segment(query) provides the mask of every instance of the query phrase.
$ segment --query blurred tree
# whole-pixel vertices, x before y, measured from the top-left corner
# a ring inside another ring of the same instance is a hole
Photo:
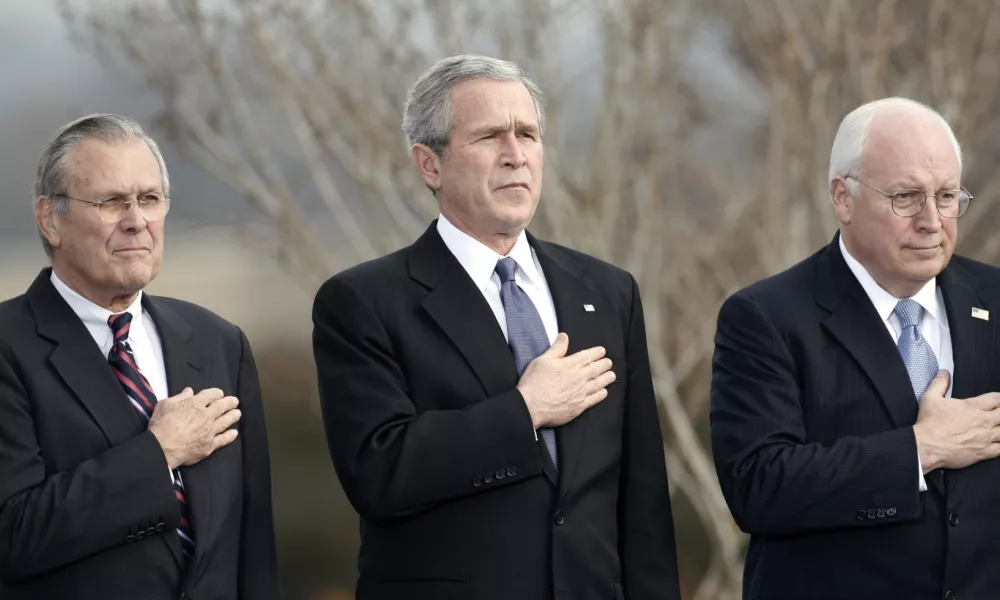
[[[706,436],[715,317],[720,301],[739,287],[789,266],[829,241],[837,226],[827,200],[828,151],[841,116],[864,101],[901,94],[935,106],[952,123],[966,150],[966,182],[977,198],[962,222],[961,252],[990,262],[1000,256],[1000,236],[993,235],[999,182],[991,177],[997,160],[1000,0],[611,0],[243,0],[59,0],[79,44],[134,71],[164,102],[158,126],[202,167],[239,191],[273,226],[272,236],[257,236],[309,291],[338,269],[412,242],[436,214],[435,203],[414,172],[398,125],[406,89],[433,60],[466,50],[516,60],[537,77],[549,99],[544,199],[532,229],[539,235],[610,260],[634,273],[642,286],[653,369],[673,490],[685,586],[691,599],[739,599],[744,538],[732,521],[717,484]]]

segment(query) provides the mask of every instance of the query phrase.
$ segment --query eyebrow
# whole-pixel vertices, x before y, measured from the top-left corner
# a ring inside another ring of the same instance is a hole
[[[160,187],[151,187],[142,189],[137,194],[137,196],[143,196],[151,194],[156,194],[161,196],[165,195]],[[109,190],[98,196],[102,198],[110,198],[128,196],[129,194],[120,190]]]
[[[487,125],[474,129],[471,134],[476,137],[492,134],[502,133],[510,130],[510,127],[506,125]],[[537,135],[540,129],[536,125],[527,123],[523,124],[520,123],[515,126],[515,131],[520,132],[527,132]]]

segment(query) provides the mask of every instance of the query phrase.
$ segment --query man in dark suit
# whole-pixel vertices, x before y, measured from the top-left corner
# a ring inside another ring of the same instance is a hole
[[[841,230],[830,245],[791,269],[739,291],[726,301],[719,314],[712,384],[711,431],[718,478],[735,519],[751,537],[745,568],[744,597],[748,599],[986,599],[1000,596],[1000,571],[990,566],[1000,558],[1000,442],[1000,374],[995,320],[1000,309],[1000,270],[953,254],[958,221],[972,199],[961,185],[961,151],[949,126],[935,111],[910,100],[892,98],[864,105],[844,118],[833,145],[829,176],[831,197]]]
[[[258,378],[248,341],[238,328],[194,304],[142,293],[160,269],[165,218],[169,207],[169,178],[157,146],[134,121],[114,115],[92,115],[63,126],[46,148],[39,163],[35,207],[36,222],[51,263],[23,295],[0,304],[0,596],[4,599],[272,599],[280,597],[271,511],[269,461]]]
[[[671,508],[638,288],[630,274],[586,255],[533,238],[525,230],[538,204],[542,180],[542,117],[538,88],[515,64],[486,57],[454,56],[432,66],[410,90],[403,123],[417,171],[437,199],[441,215],[412,246],[338,274],[322,286],[314,305],[314,344],[327,437],[338,477],[362,520],[358,600],[441,600],[662,599],[679,597]]]

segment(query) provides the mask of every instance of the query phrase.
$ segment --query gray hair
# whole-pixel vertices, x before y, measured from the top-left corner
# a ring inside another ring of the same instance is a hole
[[[832,145],[828,176],[828,183],[837,177],[844,177],[848,175],[860,175],[862,156],[866,147],[871,124],[876,114],[888,109],[919,111],[934,116],[947,131],[956,155],[960,173],[962,168],[962,149],[949,123],[936,111],[928,106],[910,99],[898,97],[891,97],[878,100],[864,104],[855,109],[842,120]],[[856,196],[859,184],[855,181],[848,181],[849,190]]]
[[[461,81],[478,78],[506,81],[518,81],[525,85],[533,100],[539,122],[540,131],[544,131],[545,116],[542,93],[535,81],[515,63],[486,56],[472,55],[456,55],[438,61],[420,76],[408,93],[403,115],[402,126],[409,149],[418,144],[424,144],[440,157],[444,157],[450,136],[453,114],[450,93],[452,88]]]
[[[169,198],[169,176],[165,162],[157,144],[136,121],[123,116],[112,114],[93,114],[73,121],[60,128],[41,154],[38,164],[34,192],[34,203],[42,196],[51,197],[53,212],[67,212],[69,202],[64,196],[69,194],[70,182],[65,171],[65,164],[68,156],[75,145],[86,140],[95,139],[111,144],[127,144],[145,142],[158,163],[161,175],[164,195]],[[51,258],[52,249],[46,238],[39,232],[46,254]]]

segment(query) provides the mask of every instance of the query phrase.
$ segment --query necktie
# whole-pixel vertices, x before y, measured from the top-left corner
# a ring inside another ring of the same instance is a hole
[[[898,344],[898,349],[905,365],[917,400],[922,397],[938,370],[938,362],[929,344],[922,336],[919,329],[919,323],[924,311],[920,304],[911,299],[905,299],[898,302],[894,310],[901,324],[902,328]]]
[[[535,306],[527,295],[516,283],[514,278],[517,265],[514,259],[508,257],[498,260],[495,270],[501,282],[500,294],[505,313],[509,346],[513,354],[519,375],[523,373],[532,360],[546,351],[550,345],[543,324]],[[558,471],[558,457],[554,429],[541,427],[540,432],[554,464]]]
[[[132,315],[127,312],[111,315],[107,321],[114,335],[114,343],[107,357],[116,377],[122,386],[130,403],[139,414],[143,422],[148,422],[152,415],[157,399],[148,381],[138,368],[128,338]],[[173,474],[175,494],[180,504],[181,512],[180,525],[177,529],[180,538],[182,551],[189,561],[194,555],[195,544],[193,529],[183,483],[179,472],[175,470]]]

